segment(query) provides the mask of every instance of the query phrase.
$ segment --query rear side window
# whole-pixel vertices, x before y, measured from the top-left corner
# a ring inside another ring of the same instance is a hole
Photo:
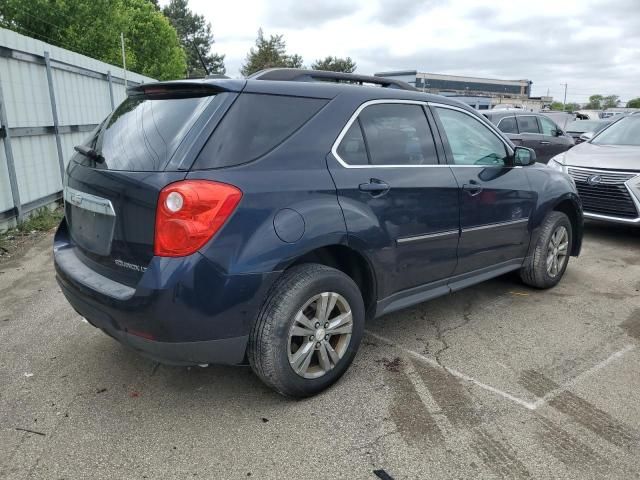
[[[94,136],[85,143],[103,156],[105,161],[97,166],[104,169],[133,171],[159,171],[164,169],[180,143],[204,108],[213,96],[191,98],[157,99],[141,96],[134,96],[126,99],[99,128]],[[78,161],[85,162],[86,158],[78,156]]]
[[[343,161],[350,165],[364,165],[368,164],[368,160],[365,143],[359,120],[357,119],[351,126],[343,138],[337,150],[338,154]]]
[[[539,127],[537,120],[535,116],[517,116],[517,122],[520,133],[532,133],[539,134],[541,133]]]
[[[380,104],[367,107],[361,113],[359,117],[367,144],[372,165],[424,165],[437,163],[436,149],[433,137],[424,112],[421,106],[406,104]]]
[[[505,117],[498,122],[498,127],[502,132],[507,133],[518,133],[515,117]]]
[[[195,169],[205,169],[227,167],[249,162],[267,153],[281,143],[303,125],[323,107],[327,101],[320,99],[244,93],[240,95],[223,118],[206,144],[193,167]]]

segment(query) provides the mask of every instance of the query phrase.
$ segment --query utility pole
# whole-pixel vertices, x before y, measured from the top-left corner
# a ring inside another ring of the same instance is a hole
[[[564,86],[564,92],[563,107],[563,111],[566,111],[566,101],[568,84],[566,83],[562,84],[560,84]]]
[[[125,90],[127,87],[127,74],[126,59],[125,52],[124,35],[122,31],[120,37],[121,41],[122,57],[124,73],[124,80]]]

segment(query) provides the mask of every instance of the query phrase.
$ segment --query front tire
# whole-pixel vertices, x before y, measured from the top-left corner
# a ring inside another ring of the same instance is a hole
[[[541,227],[531,254],[526,260],[520,271],[521,280],[526,284],[541,289],[547,289],[557,285],[566,270],[571,252],[573,235],[571,222],[567,216],[561,212],[553,211],[547,215]]]
[[[269,386],[283,395],[300,398],[314,395],[329,387],[341,377],[350,365],[358,349],[364,330],[365,310],[361,292],[352,279],[340,271],[323,265],[313,264],[302,264],[287,270],[273,288],[251,332],[248,350],[248,358],[253,371]]]

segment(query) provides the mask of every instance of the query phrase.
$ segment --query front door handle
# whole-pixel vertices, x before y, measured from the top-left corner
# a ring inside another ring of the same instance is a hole
[[[465,184],[462,186],[463,190],[467,192],[470,196],[474,197],[478,195],[483,191],[483,187],[475,182],[471,182],[473,183]]]
[[[543,145],[548,145],[552,143],[549,141],[540,141],[540,144]]]
[[[390,188],[389,184],[385,182],[378,179],[372,178],[369,183],[363,183],[359,185],[359,190],[363,192],[367,192],[374,196],[378,196],[383,194],[387,192]]]

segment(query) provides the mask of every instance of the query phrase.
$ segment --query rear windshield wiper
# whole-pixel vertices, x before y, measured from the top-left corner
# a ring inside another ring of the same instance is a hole
[[[105,160],[102,155],[92,148],[86,146],[80,145],[76,145],[78,146],[74,146],[74,150],[98,163],[103,163]]]

